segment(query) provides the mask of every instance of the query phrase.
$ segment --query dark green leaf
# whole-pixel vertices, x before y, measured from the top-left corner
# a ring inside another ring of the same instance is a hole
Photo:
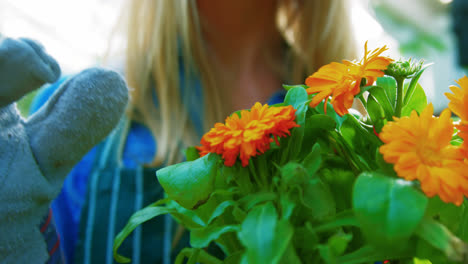
[[[322,221],[335,215],[336,211],[336,205],[332,194],[330,190],[328,185],[318,178],[314,178],[307,183],[304,187],[303,192],[303,201],[302,201],[307,208],[310,209],[310,214],[314,220]]]
[[[303,226],[295,227],[294,235],[293,240],[294,244],[297,249],[301,249],[302,251],[306,251],[311,252],[316,249],[320,241],[320,239],[319,235],[315,232],[310,223],[311,222],[305,222],[307,223]]]
[[[336,203],[337,211],[342,212],[340,211],[346,210],[352,207],[352,188],[354,184],[356,177],[352,171],[345,169],[334,168],[328,165],[327,168],[321,170],[322,178],[330,187]]]
[[[286,250],[283,255],[282,258],[279,263],[298,264],[302,264],[301,260],[298,255],[292,243],[290,243],[286,249]]]
[[[238,251],[232,254],[231,254],[225,258],[223,263],[226,264],[237,264],[241,263],[241,260],[244,252],[242,251]]]
[[[318,170],[319,169],[322,162],[320,144],[316,143],[313,147],[311,151],[304,159],[302,163],[304,167],[308,174],[308,175],[313,176]]]
[[[286,164],[280,169],[281,175],[281,179],[282,185],[283,183],[286,188],[284,189],[288,189],[288,187],[291,187],[295,185],[299,185],[301,186],[306,182],[308,181],[309,177],[309,176],[305,168],[300,164],[296,162],[291,161]]]
[[[401,179],[397,179],[375,172],[364,172],[358,178],[354,186],[353,195],[353,207],[357,218],[364,233],[370,242],[377,246],[384,248],[392,248],[399,249],[406,246],[405,242],[413,233],[416,229],[424,215],[427,204],[427,197],[419,191],[414,188],[411,183]]]
[[[331,131],[335,129],[336,127],[336,123],[334,119],[329,116],[322,114],[317,114],[311,116],[307,118],[307,122],[306,127],[309,129],[317,128],[326,130]]]
[[[211,153],[203,157],[193,161],[181,163],[166,167],[157,171],[157,176],[160,183],[170,198],[176,201],[185,208],[191,209],[204,203],[208,198],[214,188],[214,184],[217,173],[217,164],[219,160],[219,156],[215,154]]]

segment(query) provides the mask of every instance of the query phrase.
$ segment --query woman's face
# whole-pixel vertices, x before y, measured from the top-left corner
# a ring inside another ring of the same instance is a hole
[[[202,27],[211,32],[220,30],[226,33],[239,34],[246,33],[250,30],[258,30],[258,26],[263,26],[261,22],[271,23],[271,19],[275,19],[277,0],[197,0],[197,7]]]

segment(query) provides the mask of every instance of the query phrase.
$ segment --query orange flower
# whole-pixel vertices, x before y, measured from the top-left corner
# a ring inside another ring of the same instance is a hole
[[[359,62],[344,61],[340,63],[333,62],[322,67],[315,73],[307,78],[305,82],[309,87],[307,90],[308,94],[317,94],[310,103],[311,107],[315,107],[324,99],[326,100],[324,107],[325,113],[328,99],[331,95],[331,103],[338,115],[342,116],[348,113],[348,109],[352,107],[354,96],[360,93],[360,89],[361,79],[366,77],[368,86],[372,84],[376,78],[384,75],[383,71],[393,59],[379,56],[383,51],[387,50],[386,46],[369,52],[367,49],[367,43],[366,41],[364,58]]]
[[[241,110],[240,115],[234,114],[226,119],[225,124],[220,123],[216,123],[214,128],[204,135],[201,141],[201,146],[197,148],[201,156],[205,155],[212,152],[222,155],[225,166],[233,166],[238,156],[242,162],[242,166],[247,166],[250,158],[264,152],[270,148],[270,144],[274,139],[278,145],[277,137],[283,137],[290,134],[289,129],[300,126],[295,123],[295,110],[292,106],[278,107],[270,107],[266,104],[262,106],[260,103],[256,103],[250,111],[246,110]]]
[[[332,96],[331,103],[338,114],[342,116],[348,113],[348,109],[352,106],[354,96],[359,93],[359,86],[360,84],[356,78],[349,74],[350,67],[339,63],[333,62],[320,68],[317,72],[307,78],[305,84],[310,87],[305,90],[310,94],[319,93],[313,97],[311,103],[310,102],[311,107],[315,107],[325,98],[325,103],[324,108],[326,113],[326,107],[329,96]]]
[[[365,47],[365,53],[363,59],[359,62],[342,61],[345,65],[353,65],[358,66],[353,68],[356,72],[351,73],[358,77],[363,77],[367,79],[366,85],[372,85],[378,77],[384,76],[384,72],[383,72],[392,61],[393,63],[393,59],[383,56],[379,56],[385,51],[389,49],[385,46],[376,49],[372,51],[368,51],[367,44],[366,40]]]
[[[455,82],[460,85],[460,88],[454,85],[449,87],[453,94],[449,93],[444,93],[450,101],[448,105],[451,111],[452,111],[464,121],[468,121],[468,77],[465,76]]]
[[[453,85],[449,87],[453,94],[449,93],[444,93],[450,101],[448,105],[451,111],[453,111],[461,120],[459,124],[455,127],[459,130],[458,135],[464,140],[463,147],[467,153],[466,158],[468,158],[468,77],[464,76],[456,82],[460,87]]]
[[[380,135],[381,139],[385,144],[379,148],[386,162],[394,164],[394,168],[399,177],[405,178],[407,180],[413,180],[418,179],[421,184],[421,189],[429,198],[437,194],[445,202],[451,202],[459,206],[463,201],[463,195],[468,196],[468,177],[466,173],[468,166],[465,162],[461,149],[450,144],[454,128],[450,117],[451,113],[448,109],[444,110],[439,118],[433,117],[433,107],[430,103],[419,116],[414,110],[409,117],[395,118],[395,122],[389,122],[384,126]]]

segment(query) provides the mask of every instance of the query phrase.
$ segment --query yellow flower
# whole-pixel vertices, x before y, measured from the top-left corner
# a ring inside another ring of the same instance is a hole
[[[305,90],[310,94],[318,94],[313,97],[311,103],[310,102],[311,107],[315,107],[325,98],[325,113],[326,111],[326,107],[329,96],[332,96],[331,103],[333,106],[335,111],[341,116],[345,115],[351,107],[354,99],[354,96],[359,93],[360,78],[358,81],[354,76],[349,74],[350,67],[339,63],[333,62],[320,68],[317,72],[307,78],[305,84],[310,87]]]
[[[361,61],[357,62],[343,61],[343,63],[349,66],[354,65],[358,66],[351,69],[358,71],[353,73],[352,74],[358,77],[362,77],[367,79],[366,85],[372,85],[378,77],[384,76],[384,71],[391,62],[393,62],[393,59],[383,56],[379,56],[385,51],[389,49],[385,46],[381,47],[371,51],[368,51],[367,45],[367,41],[366,41],[364,49],[365,54]]]
[[[468,121],[468,77],[464,76],[456,82],[460,85],[460,88],[454,85],[449,87],[453,94],[449,93],[444,93],[450,101],[448,105],[451,111],[453,112],[464,121]]]
[[[295,123],[295,110],[292,106],[278,107],[270,107],[266,104],[262,106],[260,103],[256,103],[250,111],[246,110],[241,110],[240,115],[234,114],[226,119],[225,124],[219,123],[202,137],[201,146],[197,147],[201,156],[203,156],[211,152],[222,155],[225,166],[233,166],[239,156],[243,166],[247,166],[251,157],[263,153],[270,148],[270,144],[274,139],[278,145],[277,137],[284,137],[290,134],[290,129],[300,126]]]
[[[343,63],[333,62],[323,66],[316,72],[307,78],[305,83],[309,88],[306,89],[309,94],[316,94],[309,105],[314,108],[325,98],[325,102],[324,109],[326,113],[327,102],[329,97],[332,97],[330,102],[333,106],[335,111],[341,116],[345,115],[352,106],[354,98],[360,91],[360,86],[362,78],[367,78],[367,85],[371,85],[377,78],[384,75],[383,70],[394,60],[379,55],[387,50],[386,46],[372,51],[367,51],[367,41],[365,47],[365,53],[363,58],[360,62],[343,61]]]
[[[419,180],[421,184],[421,188],[426,195],[430,197],[437,195],[445,202],[449,202],[459,205],[463,202],[463,195],[468,196],[468,177],[465,172],[468,171],[468,164],[465,163],[461,148],[459,148],[450,144],[454,128],[451,118],[451,112],[447,109],[442,112],[439,118],[433,117],[433,107],[430,103],[419,116],[414,110],[409,117],[395,118],[395,122],[389,122],[384,126],[380,135],[381,139],[385,144],[379,148],[386,162],[394,164],[394,168],[399,177],[409,180]]]
[[[456,82],[460,87],[453,85],[449,87],[453,94],[449,93],[444,93],[450,101],[448,105],[451,111],[455,113],[461,120],[459,124],[455,127],[458,129],[458,134],[464,141],[462,146],[465,152],[465,157],[468,158],[468,77],[464,76]]]

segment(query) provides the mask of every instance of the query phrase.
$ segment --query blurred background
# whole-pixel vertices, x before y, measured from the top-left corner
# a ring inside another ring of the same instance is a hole
[[[447,106],[447,101],[443,93],[449,90],[448,86],[456,83],[454,81],[462,77],[464,72],[459,63],[457,41],[454,32],[453,16],[451,10],[454,0],[350,0],[352,4],[352,18],[357,44],[362,49],[367,39],[370,50],[386,44],[390,49],[386,54],[396,58],[424,58],[427,63],[434,62],[426,71],[420,81],[426,91],[429,101],[433,102],[437,113]],[[0,34],[10,37],[27,37],[40,41],[46,49],[59,63],[64,74],[72,74],[88,67],[100,64],[108,47],[111,34],[120,17],[119,13],[123,0],[0,0]],[[34,95],[30,95],[21,103],[27,107],[28,101]],[[457,0],[461,2],[468,0]]]

